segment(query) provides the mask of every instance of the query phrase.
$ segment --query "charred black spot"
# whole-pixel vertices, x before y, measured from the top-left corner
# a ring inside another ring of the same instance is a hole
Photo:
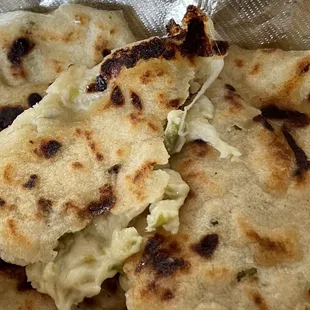
[[[219,221],[215,219],[211,219],[210,222],[213,226],[215,226],[219,224]]]
[[[45,141],[41,142],[39,149],[36,153],[40,156],[42,156],[48,159],[49,159],[55,156],[62,146],[63,145],[59,142],[55,140],[48,140],[50,141]]]
[[[196,18],[192,20],[188,26],[188,31],[186,35],[186,38],[183,44],[182,49],[183,53],[192,55],[196,54],[203,57],[206,51],[206,42],[208,42],[208,40],[206,34],[204,30],[204,21],[198,18]]]
[[[132,104],[136,109],[141,111],[142,109],[142,105],[141,101],[139,97],[135,92],[131,92],[131,102]]]
[[[35,187],[38,179],[38,175],[34,174],[30,175],[30,176],[27,182],[23,184],[23,187],[29,189],[31,189]]]
[[[113,105],[118,106],[122,106],[124,104],[125,100],[123,95],[119,87],[119,86],[116,85],[112,91],[111,97],[111,101]]]
[[[96,82],[91,84],[87,86],[87,92],[102,92],[107,89],[107,84],[103,78],[100,75],[96,77]]]
[[[88,204],[87,208],[91,215],[94,216],[102,215],[103,214],[110,211],[114,206],[116,202],[116,198],[113,192],[113,188],[110,184],[106,184],[106,185],[99,189],[100,193],[100,196],[99,201],[94,201]]]
[[[120,170],[121,166],[120,164],[115,164],[117,165],[114,165],[108,169],[108,173],[111,174],[118,174]]]
[[[169,106],[173,108],[178,108],[180,104],[180,100],[178,99],[174,99],[169,101]]]
[[[303,74],[308,72],[309,70],[310,64],[309,63],[307,64],[300,69],[300,74]]]
[[[1,198],[0,199],[0,207],[4,206],[6,202],[4,202],[6,201]]]
[[[199,243],[195,244],[192,246],[192,250],[199,254],[201,256],[208,258],[210,258],[213,254],[218,246],[219,242],[219,239],[217,234],[208,234],[208,235],[201,239],[201,240]]]
[[[52,204],[53,204],[51,200],[41,197],[38,201],[37,203],[38,207],[38,210],[40,214],[42,214],[46,215],[51,212],[50,211],[52,206]]]
[[[164,59],[169,60],[174,59],[176,54],[176,53],[175,49],[171,49],[173,48],[169,49],[168,49],[164,51],[162,56],[163,56]]]
[[[2,130],[6,128],[10,125],[12,124],[16,117],[24,111],[24,108],[20,106],[6,106],[8,107],[4,107],[0,108],[0,130]]]
[[[35,45],[26,38],[20,38],[15,40],[11,46],[7,56],[9,61],[12,63],[14,67],[18,67],[21,65],[22,57],[26,56],[32,49]]]
[[[210,41],[206,35],[204,29],[204,22],[202,16],[195,18],[193,17],[198,14],[196,8],[194,9],[189,7],[188,10],[191,15],[188,21],[187,33],[178,26],[171,23],[168,26],[168,31],[174,35],[166,38],[154,38],[145,42],[143,42],[130,48],[121,49],[113,53],[113,55],[102,64],[100,74],[106,84],[113,77],[117,76],[123,67],[128,69],[134,67],[139,60],[147,60],[153,58],[161,58],[170,59],[174,58],[177,51],[180,51],[184,57],[199,56],[205,56],[222,55],[226,54],[228,47],[228,43],[225,41]]]
[[[170,19],[166,26],[166,32],[167,32],[169,36],[174,36],[179,34],[183,32],[183,31],[180,25],[177,24],[174,19]]]
[[[290,134],[284,127],[282,131],[287,142],[292,150],[294,154],[297,168],[295,174],[297,176],[301,176],[304,172],[308,170],[310,166],[307,156],[303,150],[297,144],[295,140],[291,134]]]
[[[104,49],[102,53],[103,57],[105,57],[110,54],[111,54],[111,50],[106,48],[107,49]]]
[[[272,126],[268,121],[263,115],[260,114],[256,116],[253,119],[253,121],[261,123],[263,126],[263,127],[272,132],[274,132],[274,128]]]
[[[233,87],[233,86],[229,84],[225,84],[226,89],[227,89],[234,92],[235,91],[237,90]]]
[[[174,296],[173,292],[169,289],[165,289],[163,293],[162,294],[161,299],[165,301],[165,300],[169,300],[173,298],[174,298]]]
[[[165,51],[164,42],[161,38],[155,38],[145,42],[143,42],[138,45],[134,46],[130,48],[121,49],[114,53],[111,58],[107,59],[101,66],[101,75],[105,82],[107,83],[110,78],[117,76],[120,71],[123,67],[130,68],[134,67],[138,61],[142,59],[146,60],[152,58],[159,58],[163,53]]]
[[[182,258],[176,257],[172,255],[171,250],[165,249],[163,245],[164,241],[164,236],[156,234],[151,238],[149,239],[145,246],[143,254],[142,259],[139,265],[136,269],[138,273],[144,266],[149,265],[155,270],[157,276],[166,277],[174,273],[179,269],[184,269],[189,267],[189,263]]]
[[[42,99],[41,95],[37,93],[33,93],[29,95],[28,98],[28,105],[29,107],[33,107],[36,103],[40,102]]]
[[[262,114],[266,119],[283,120],[288,120],[289,125],[291,125],[297,127],[304,127],[310,124],[310,120],[308,116],[305,114],[297,111],[287,110],[280,109],[274,105],[269,105],[261,109]]]

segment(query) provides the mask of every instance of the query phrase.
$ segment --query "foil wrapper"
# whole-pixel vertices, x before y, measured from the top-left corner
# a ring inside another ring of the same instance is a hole
[[[218,37],[247,48],[272,47],[279,47],[287,50],[294,49],[310,49],[310,0],[96,0],[69,1],[65,0],[0,0],[0,12],[5,12],[18,10],[22,9],[40,11],[44,12],[55,8],[63,3],[78,3],[104,9],[123,9],[126,18],[132,30],[138,39],[143,39],[153,35],[163,35],[165,32],[165,26],[172,17],[179,23],[187,7],[190,4],[194,4],[205,10],[214,22]]]

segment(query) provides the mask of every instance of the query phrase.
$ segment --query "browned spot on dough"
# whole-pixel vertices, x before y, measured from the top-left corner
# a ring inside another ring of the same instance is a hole
[[[148,122],[147,125],[151,130],[155,132],[159,131],[159,129],[157,125],[151,122]]]
[[[125,103],[125,99],[122,93],[120,87],[116,85],[112,91],[111,97],[111,101],[114,106],[121,106]]]
[[[123,150],[125,149],[118,149],[116,152],[117,156],[121,157],[122,156],[123,156],[125,151]]]
[[[29,244],[30,243],[28,239],[23,235],[19,232],[16,226],[14,219],[10,218],[8,219],[7,220],[7,225],[9,232],[10,239],[14,239],[18,240],[19,243]]]
[[[151,267],[155,272],[157,277],[166,277],[176,273],[179,270],[185,270],[190,268],[190,264],[181,257],[176,256],[171,250],[166,248],[165,241],[165,237],[159,234],[155,234],[153,237],[149,238],[146,244],[143,252],[141,261],[137,267],[135,272],[140,272],[143,268],[147,267]]]
[[[103,161],[104,157],[101,153],[97,152],[96,155],[96,159],[99,161]]]
[[[0,131],[6,128],[13,123],[13,122],[17,116],[21,114],[24,110],[25,109],[21,106],[5,106],[0,108]]]
[[[6,201],[1,198],[0,199],[0,207],[4,206],[6,202],[4,202]]]
[[[258,262],[263,265],[273,265],[284,262],[294,262],[299,260],[301,256],[299,244],[295,231],[285,230],[271,230],[267,231],[264,235],[258,233],[245,222],[241,221],[240,226],[247,239],[254,243],[256,248],[255,257]]]
[[[180,100],[178,99],[172,99],[174,100],[170,100],[168,104],[168,107],[174,108],[178,108],[180,104]]]
[[[225,88],[228,89],[228,90],[233,92],[237,90],[230,84],[225,84]]]
[[[308,58],[304,59],[303,59],[298,63],[297,68],[297,75],[301,76],[302,75],[308,72],[309,70],[310,65],[309,60]]]
[[[73,162],[72,165],[73,168],[76,169],[80,169],[84,167],[82,163],[78,162]]]
[[[263,115],[260,114],[258,115],[254,117],[253,116],[253,121],[257,122],[262,124],[264,128],[272,132],[274,132],[274,128],[272,126],[268,121]]]
[[[43,216],[47,216],[50,213],[53,203],[52,201],[43,197],[42,197],[38,200],[37,204],[38,208],[38,214]]]
[[[142,105],[141,101],[139,97],[135,92],[131,92],[131,102],[134,107],[138,110],[141,111],[142,109]]]
[[[35,187],[38,179],[38,175],[34,174],[30,175],[30,176],[27,182],[23,184],[23,187],[29,189],[31,189]]]
[[[105,57],[109,55],[110,53],[111,55],[111,50],[107,48],[104,48],[102,52],[103,57]]]
[[[40,94],[36,93],[32,93],[28,96],[27,100],[29,108],[30,107],[32,107],[42,100],[42,96]]]
[[[196,140],[192,142],[190,146],[191,150],[195,156],[199,157],[204,158],[210,149],[209,145],[205,142],[201,140]]]
[[[219,243],[219,239],[218,235],[213,233],[214,234],[209,234],[204,237],[196,244],[192,245],[192,250],[197,253],[201,256],[203,257],[210,258],[213,254],[217,248]]]
[[[165,289],[161,296],[161,298],[163,301],[167,301],[174,298],[174,296],[173,292],[169,289]]]
[[[105,184],[104,186],[99,189],[100,197],[98,201],[94,201],[88,204],[87,208],[91,215],[94,216],[101,215],[110,211],[114,206],[116,202],[116,196],[115,196],[113,188],[111,184]]]
[[[244,65],[244,61],[240,59],[235,59],[234,62],[237,67],[242,68]]]
[[[121,168],[121,165],[119,164],[115,164],[117,165],[114,165],[108,169],[108,173],[111,174],[118,174]]]
[[[82,134],[82,130],[80,128],[76,128],[76,130],[75,130],[78,135],[81,135]]]
[[[100,75],[96,77],[96,82],[92,83],[87,86],[87,92],[102,92],[107,88],[107,84],[106,83]]]
[[[254,65],[254,66],[249,73],[249,75],[254,75],[258,74],[261,66],[262,65],[258,63]]]
[[[298,146],[295,140],[291,134],[287,131],[283,129],[283,133],[286,140],[293,152],[295,157],[295,160],[297,168],[295,172],[295,176],[301,177],[310,167],[310,163],[308,159],[306,154],[301,147]]]
[[[130,113],[129,118],[130,122],[134,125],[136,125],[142,122],[144,122],[144,118],[142,114],[140,112],[136,112],[134,113]]]
[[[281,109],[276,106],[277,105],[271,104],[266,106],[261,109],[262,113],[262,114],[266,119],[281,120],[285,120],[285,125],[287,126],[300,127],[305,127],[309,125],[310,123],[310,118],[304,113],[302,113],[298,111],[286,109]]]
[[[53,59],[52,61],[54,70],[56,73],[59,73],[63,71],[62,63],[58,60],[57,59]]]
[[[133,177],[133,183],[137,183],[143,181],[144,179],[149,173],[153,168],[156,163],[152,162],[144,164],[141,168],[136,171]]]
[[[52,140],[42,140],[40,143],[39,147],[35,149],[34,153],[40,157],[43,157],[47,159],[49,159],[56,156],[57,152],[58,153],[62,146],[62,144],[56,140]]]
[[[35,44],[31,42],[28,38],[18,38],[13,42],[7,55],[8,60],[12,63],[12,65],[16,68],[20,67],[22,63],[22,58],[31,52],[31,51],[35,45]]]
[[[224,96],[225,100],[226,100],[230,103],[229,110],[231,113],[236,113],[241,112],[239,111],[243,109],[243,107],[240,101],[242,100],[242,97],[237,93],[233,91],[228,91],[226,95]]]
[[[114,35],[115,34],[117,30],[114,28],[113,27],[110,31],[110,34]]]
[[[146,71],[140,76],[140,80],[142,84],[147,84],[151,82],[152,82],[152,75],[151,71],[148,70]]]
[[[10,183],[14,180],[12,180],[13,176],[13,168],[12,164],[7,164],[4,169],[4,170],[3,176],[5,183]]]
[[[183,32],[182,27],[175,22],[174,19],[170,19],[166,26],[166,30],[169,36],[173,36],[181,34]]]
[[[269,309],[265,300],[262,296],[258,291],[254,292],[253,291],[252,298],[252,299],[257,309],[262,310],[267,310]]]

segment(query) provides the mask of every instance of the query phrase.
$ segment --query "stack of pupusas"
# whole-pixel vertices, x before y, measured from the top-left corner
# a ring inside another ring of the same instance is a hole
[[[214,40],[212,22],[197,7],[189,6],[183,20],[183,27],[172,21],[167,26],[168,36],[151,38],[115,50],[92,69],[87,69],[101,60],[85,61],[87,48],[76,52],[79,56],[58,78],[51,73],[47,94],[39,104],[21,114],[11,126],[0,133],[0,145],[0,256],[5,261],[26,267],[26,275],[23,268],[3,263],[0,272],[2,278],[0,307],[7,309],[56,309],[64,310],[75,309],[123,309],[126,305],[129,310],[166,309],[220,310],[227,309],[310,309],[310,238],[307,232],[310,222],[309,197],[309,122],[308,111],[310,87],[309,69],[310,61],[309,52],[287,52],[272,49],[251,51],[232,46],[226,60],[227,42]],[[7,68],[26,72],[31,84],[35,79],[30,68],[40,68],[44,62],[34,67],[29,63],[36,47],[23,48],[16,60],[9,56],[13,46],[24,46],[16,39],[5,57],[12,64]],[[110,30],[101,34],[107,48],[113,49],[132,40],[131,32],[120,32],[118,40],[109,36]],[[72,18],[82,23],[83,16],[81,12]],[[13,60],[20,63],[20,68],[14,67]],[[72,63],[64,59],[64,68]],[[30,283],[39,293],[29,289]],[[85,20],[92,21],[91,14]],[[126,292],[126,299],[120,285]]]
[[[164,37],[155,37],[116,49],[99,64],[92,69],[87,69],[88,63],[76,61],[51,84],[46,91],[47,95],[36,105],[20,114],[13,123],[0,133],[0,199],[0,256],[4,261],[26,267],[27,279],[35,289],[52,297],[58,309],[70,309],[84,300],[78,308],[90,309],[99,304],[107,304],[109,293],[103,294],[96,300],[85,300],[111,288],[105,280],[123,272],[123,265],[126,259],[140,251],[143,246],[143,237],[134,226],[134,222],[144,211],[148,213],[144,231],[152,232],[161,227],[169,234],[176,234],[179,228],[179,210],[188,195],[189,188],[180,175],[169,167],[169,151],[173,146],[180,130],[181,144],[197,138],[187,136],[186,114],[191,114],[192,109],[219,74],[224,64],[223,59],[228,47],[226,42],[214,40],[212,22],[196,7],[190,5],[183,19],[183,27],[171,21],[168,26],[168,35]],[[8,51],[17,50],[17,60],[12,56],[6,56],[11,63],[9,68],[29,76],[29,82],[35,81],[36,74],[31,75],[29,62],[34,61],[35,46],[27,40],[16,39]],[[15,293],[6,301],[7,309],[14,309],[14,295],[19,297],[25,307],[53,307],[50,299],[30,291],[24,293],[20,292]],[[11,286],[28,287],[22,270],[3,264],[7,275],[10,268],[22,274],[11,281]],[[184,114],[178,125],[173,114],[184,109]],[[114,295],[118,298],[119,286],[114,283]],[[74,17],[74,23],[82,23],[83,16]],[[120,304],[111,304],[110,308],[116,309]],[[128,32],[122,39],[130,41]]]

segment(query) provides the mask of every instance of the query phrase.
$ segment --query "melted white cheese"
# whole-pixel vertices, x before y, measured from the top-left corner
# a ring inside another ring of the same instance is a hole
[[[158,227],[162,226],[165,230],[170,232],[173,234],[177,233],[179,228],[179,210],[183,204],[189,192],[189,187],[182,179],[179,173],[175,171],[168,169],[164,169],[169,175],[169,180],[162,199],[152,204],[149,209],[150,213],[147,217],[147,224],[146,230],[149,232],[155,231]]]

